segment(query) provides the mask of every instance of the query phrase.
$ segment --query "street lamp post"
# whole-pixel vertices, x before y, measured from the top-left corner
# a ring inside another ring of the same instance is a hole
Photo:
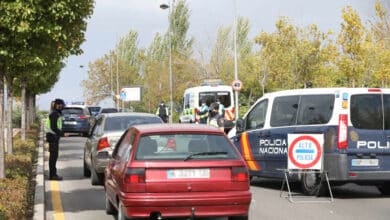
[[[171,26],[169,22],[169,18],[171,15],[171,5],[169,2],[169,5],[165,4],[161,4],[160,7],[161,9],[166,10],[164,9],[169,9],[168,23],[169,23],[168,39],[169,43],[169,80],[170,98],[170,110],[169,119],[169,123],[172,123],[173,119],[173,100],[172,89],[173,85],[172,80],[172,53],[171,34]]]
[[[234,34],[233,38],[234,40],[234,64],[235,76],[235,80],[238,80],[238,73],[237,54],[237,25],[236,6],[236,0],[233,0],[234,8],[234,26],[233,30]],[[238,102],[239,96],[238,91],[235,91],[235,119],[237,120],[239,116],[239,106]]]

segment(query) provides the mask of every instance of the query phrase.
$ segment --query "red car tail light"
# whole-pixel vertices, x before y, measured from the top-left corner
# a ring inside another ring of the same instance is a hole
[[[243,182],[247,181],[249,180],[247,168],[245,167],[232,167],[232,181]]]
[[[102,137],[104,138],[99,139],[97,146],[97,151],[101,150],[105,148],[109,148],[111,147],[108,141],[108,138],[106,137]]]
[[[125,184],[146,183],[145,182],[145,169],[143,168],[128,168],[125,175],[123,180]]]
[[[86,119],[88,117],[84,115],[79,115],[79,119]]]

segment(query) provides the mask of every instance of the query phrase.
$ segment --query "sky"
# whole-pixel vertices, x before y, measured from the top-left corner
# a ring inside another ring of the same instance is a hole
[[[275,22],[281,17],[289,17],[294,25],[304,27],[310,24],[316,24],[323,31],[332,30],[337,33],[340,28],[342,9],[349,4],[358,12],[364,23],[373,18],[375,0],[263,0],[186,0],[190,13],[190,27],[187,35],[195,38],[194,51],[195,56],[200,53],[209,54],[215,40],[218,27],[231,25],[234,21],[234,15],[249,18],[251,30],[248,36],[252,39],[263,31],[270,32],[275,31]],[[88,20],[85,36],[86,40],[81,46],[84,53],[77,56],[71,56],[65,61],[66,65],[61,71],[59,79],[50,92],[37,96],[37,105],[40,110],[48,110],[50,101],[56,98],[62,98],[66,102],[85,101],[81,82],[87,78],[88,64],[102,57],[115,47],[117,41],[131,30],[139,32],[139,47],[145,48],[150,45],[156,33],[165,33],[168,28],[168,16],[169,10],[162,10],[159,6],[164,3],[171,4],[173,0],[96,0],[93,15]],[[114,107],[114,102],[107,100],[99,104],[105,107]]]

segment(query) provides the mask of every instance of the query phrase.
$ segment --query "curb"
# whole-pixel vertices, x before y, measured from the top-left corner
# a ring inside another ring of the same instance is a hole
[[[45,195],[44,168],[44,141],[43,122],[40,130],[40,134],[38,150],[38,162],[37,167],[35,192],[34,201],[34,213],[33,220],[44,220],[45,218],[45,200],[44,193]]]

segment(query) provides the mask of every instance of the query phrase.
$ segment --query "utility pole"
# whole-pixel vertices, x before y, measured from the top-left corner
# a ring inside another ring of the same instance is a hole
[[[237,54],[237,27],[236,8],[236,0],[233,0],[234,8],[234,26],[233,30],[234,34],[233,39],[234,37],[234,64],[235,76],[235,80],[238,80],[238,73]],[[239,91],[235,90],[237,91],[234,91],[235,95],[235,119],[237,120],[239,116],[239,103],[238,105],[239,94],[238,96]]]

